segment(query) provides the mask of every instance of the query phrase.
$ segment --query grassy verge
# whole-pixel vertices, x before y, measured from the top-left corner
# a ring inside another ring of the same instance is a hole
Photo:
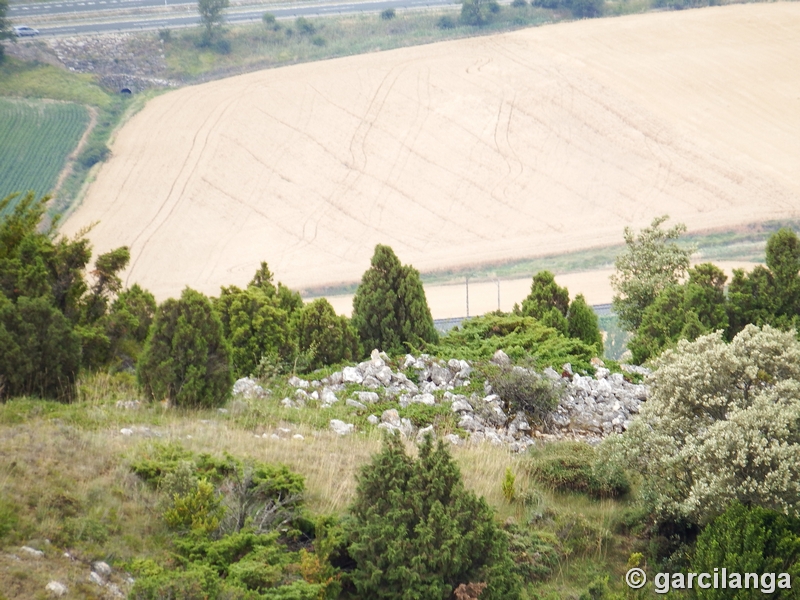
[[[474,282],[530,277],[539,271],[548,270],[557,274],[571,273],[613,268],[616,256],[624,250],[624,244],[584,250],[563,254],[521,259],[506,262],[492,263],[422,273],[421,278],[424,284],[432,285],[462,282],[467,275]],[[737,261],[763,263],[766,241],[769,236],[784,226],[796,230],[800,229],[800,220],[777,220],[743,226],[735,229],[689,234],[682,238],[681,244],[694,244],[699,248],[695,258],[704,261]],[[358,286],[357,281],[334,286],[324,286],[307,290],[307,295],[311,297],[354,293]]]
[[[355,493],[355,474],[380,447],[381,430],[363,426],[356,434],[342,439],[327,430],[327,419],[345,414],[317,409],[282,409],[277,391],[269,399],[249,402],[231,401],[225,414],[217,411],[186,412],[145,404],[135,411],[115,407],[117,401],[139,398],[132,377],[100,375],[83,380],[79,402],[67,405],[30,399],[14,399],[0,406],[0,527],[0,587],[8,597],[39,597],[48,581],[57,579],[67,584],[76,598],[94,592],[88,580],[88,565],[97,559],[109,562],[122,580],[122,572],[134,559],[151,558],[161,563],[168,559],[169,533],[158,515],[158,496],[129,471],[130,461],[155,443],[175,442],[193,451],[285,464],[306,477],[308,506],[315,514],[344,514]],[[513,455],[498,447],[486,446],[452,448],[468,488],[485,497],[501,521],[511,519],[545,538],[558,552],[559,565],[543,580],[529,582],[529,590],[545,597],[576,598],[598,574],[621,575],[634,540],[617,532],[629,509],[628,500],[593,500],[580,494],[559,493],[530,477],[524,467],[525,456]],[[507,466],[516,474],[516,500],[508,502],[500,489]],[[23,544],[44,550],[44,558],[31,559],[18,551]],[[13,552],[23,557],[15,562],[9,557]],[[133,435],[122,435],[123,427],[133,431]],[[291,438],[298,432],[304,439]]]
[[[372,52],[486,34],[539,25],[561,19],[564,15],[555,11],[528,6],[518,8],[504,7],[492,23],[480,28],[459,24],[457,10],[396,13],[394,18],[384,19],[374,14],[271,22],[229,27],[219,42],[206,47],[201,47],[201,30],[161,31],[170,78],[186,81],[208,80],[245,71]],[[442,22],[442,17],[448,17],[449,21]]]

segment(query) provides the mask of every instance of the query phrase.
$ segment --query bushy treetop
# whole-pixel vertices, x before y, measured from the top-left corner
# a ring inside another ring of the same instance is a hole
[[[609,441],[606,448],[615,448],[645,476],[644,495],[651,508],[662,518],[679,518],[702,524],[720,513],[735,500],[747,505],[756,505],[794,515],[800,513],[800,346],[793,333],[748,325],[728,345],[720,332],[700,337],[694,342],[683,341],[657,359],[651,380],[650,397],[626,433]]]
[[[448,600],[459,584],[484,582],[488,584],[481,596],[482,600],[512,600],[520,597],[520,583],[508,550],[508,539],[495,523],[493,513],[484,500],[464,489],[459,470],[441,441],[435,446],[429,437],[420,447],[418,460],[407,457],[400,436],[389,436],[382,451],[361,472],[348,526],[349,543],[348,552],[357,565],[350,577],[360,597],[409,600],[419,598]]]
[[[377,245],[371,261],[371,266],[364,274],[354,297],[352,322],[358,332],[365,350],[377,348],[386,352],[398,354],[409,350],[408,345],[415,346],[435,342],[438,338],[422,284],[417,270],[410,266],[402,264],[389,246]]]
[[[679,283],[686,273],[694,247],[682,247],[673,241],[678,239],[686,230],[686,226],[680,223],[666,230],[660,227],[669,217],[665,215],[653,220],[650,226],[641,230],[638,235],[629,226],[623,231],[626,249],[615,261],[616,272],[611,279],[611,283],[616,293],[613,299],[613,306],[622,326],[631,332],[637,330],[642,320],[645,309],[652,304],[659,293],[668,286]]]

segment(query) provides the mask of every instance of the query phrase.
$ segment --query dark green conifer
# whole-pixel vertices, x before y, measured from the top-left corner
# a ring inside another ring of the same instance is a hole
[[[588,345],[595,347],[599,357],[603,355],[603,342],[602,335],[600,331],[597,316],[593,309],[586,303],[585,298],[582,294],[578,294],[570,305],[567,319],[568,323],[568,333],[569,337],[580,339]]]
[[[308,304],[301,310],[298,325],[299,351],[310,355],[309,368],[314,369],[356,359],[361,355],[357,333],[346,317],[336,315],[335,310],[325,298],[319,298]]]
[[[522,306],[522,316],[529,316],[542,320],[554,307],[563,317],[567,316],[569,305],[569,294],[567,289],[558,286],[552,272],[544,270],[534,275],[529,295],[524,300]],[[549,321],[555,320],[551,316]]]
[[[435,447],[430,437],[420,446],[418,460],[410,460],[398,436],[389,436],[382,451],[361,472],[349,527],[349,554],[356,564],[351,579],[360,597],[380,599],[449,599],[459,584],[484,582],[488,585],[481,596],[482,600],[514,600],[520,598],[520,582],[509,553],[507,538],[495,523],[493,513],[484,500],[464,489],[459,470],[441,441]]]
[[[230,351],[223,337],[223,327],[208,298],[199,292],[186,288],[178,300],[170,299],[161,304],[157,310],[150,335],[140,358],[137,373],[140,385],[147,396],[158,401],[166,399],[176,406],[193,407],[210,407],[219,406],[225,402],[230,392],[232,377],[230,366]]]
[[[391,248],[383,245],[377,245],[371,261],[371,266],[364,274],[354,297],[352,322],[358,333],[365,352],[375,348],[390,353],[401,353],[409,350],[408,345],[418,346],[424,343],[435,343],[438,338],[418,271],[409,265],[403,266]]]

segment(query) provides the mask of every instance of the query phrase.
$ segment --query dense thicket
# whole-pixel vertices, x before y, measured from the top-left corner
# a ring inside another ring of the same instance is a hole
[[[97,257],[88,284],[84,274],[91,257],[91,246],[81,233],[73,239],[56,237],[55,222],[46,230],[39,230],[48,200],[47,196],[37,199],[31,191],[14,203],[17,195],[11,195],[0,201],[0,214],[6,213],[0,222],[0,340],[0,396],[33,395],[69,401],[74,394],[74,383],[80,367],[91,368],[108,363],[111,357],[108,306],[122,287],[117,274],[127,265],[129,254],[127,248],[119,248]]]
[[[308,365],[310,369],[315,369],[325,366],[358,359],[362,355],[357,332],[346,317],[337,315],[331,304],[325,298],[319,298],[308,304],[300,311],[298,326],[298,341],[300,353],[308,357]]]
[[[725,286],[727,278],[721,269],[707,262],[688,270],[688,278],[684,282],[679,276],[683,263],[673,259],[683,252],[680,248],[640,241],[635,242],[649,248],[644,254],[655,264],[674,265],[666,269],[675,276],[664,279],[657,285],[644,286],[644,282],[660,279],[654,275],[634,270],[628,262],[623,266],[628,272],[618,271],[615,281],[624,281],[631,296],[625,299],[615,298],[616,308],[640,315],[638,325],[630,331],[635,334],[628,345],[634,362],[640,363],[656,356],[682,339],[694,340],[701,335],[721,329],[729,341],[748,324],[769,325],[785,330],[797,329],[800,306],[800,241],[794,232],[784,228],[769,237],[766,248],[766,266],[757,266],[750,273],[736,269],[726,295]],[[654,296],[640,293],[643,288],[658,290]],[[639,301],[633,309],[629,305],[636,293]],[[629,251],[630,256],[644,251],[639,249]],[[650,230],[645,238],[658,237]]]
[[[738,574],[742,577],[747,573],[755,573],[759,579],[760,592],[755,592],[750,584],[745,588],[742,580],[738,589],[731,587],[732,580],[727,580],[725,588],[720,585],[697,590],[697,598],[704,600],[748,600],[757,595],[784,599],[797,598],[797,590],[786,589],[800,574],[800,521],[776,511],[754,506],[748,507],[736,502],[706,527],[698,537],[690,571],[702,573],[713,573],[724,566],[728,574]],[[771,584],[769,579],[763,584],[762,574],[775,574]],[[790,577],[782,581],[778,576],[786,572]],[[772,587],[772,592],[764,591]]]
[[[407,456],[399,436],[389,436],[381,452],[360,472],[355,500],[351,508],[352,519],[348,523],[349,555],[357,565],[349,576],[360,597],[392,600],[420,598],[449,600],[458,585],[472,583],[486,583],[487,587],[479,597],[483,600],[512,600],[520,597],[520,583],[508,550],[508,540],[496,524],[491,510],[483,499],[464,489],[459,470],[441,441],[435,447],[430,437],[420,446],[418,459],[414,460]]]
[[[410,346],[417,347],[423,344],[436,342],[438,338],[422,284],[417,270],[410,266],[401,264],[398,258],[389,246],[377,245],[369,268],[364,274],[353,300],[352,322],[358,333],[363,347],[366,351],[377,349],[396,354],[407,352]]]
[[[150,334],[139,361],[138,378],[143,391],[148,398],[159,401],[166,400],[175,406],[194,407],[212,407],[222,405],[228,398],[233,380],[230,364],[230,349],[223,335],[223,327],[208,298],[199,292],[186,288],[179,299],[169,299],[158,307]]]
[[[628,465],[644,475],[643,500],[657,518],[665,520],[673,519],[703,525],[722,512],[735,500],[749,506],[759,506],[797,516],[800,512],[800,347],[794,333],[748,325],[728,344],[720,332],[700,337],[694,342],[680,341],[674,350],[668,350],[655,361],[648,401],[642,405],[640,415],[621,437],[609,439],[606,447],[615,450],[628,461]]]

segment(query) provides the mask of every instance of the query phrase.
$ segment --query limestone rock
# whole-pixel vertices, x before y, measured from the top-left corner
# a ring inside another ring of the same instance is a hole
[[[332,419],[330,422],[330,429],[340,436],[347,435],[353,433],[354,429],[354,425],[342,421],[337,419]]]

